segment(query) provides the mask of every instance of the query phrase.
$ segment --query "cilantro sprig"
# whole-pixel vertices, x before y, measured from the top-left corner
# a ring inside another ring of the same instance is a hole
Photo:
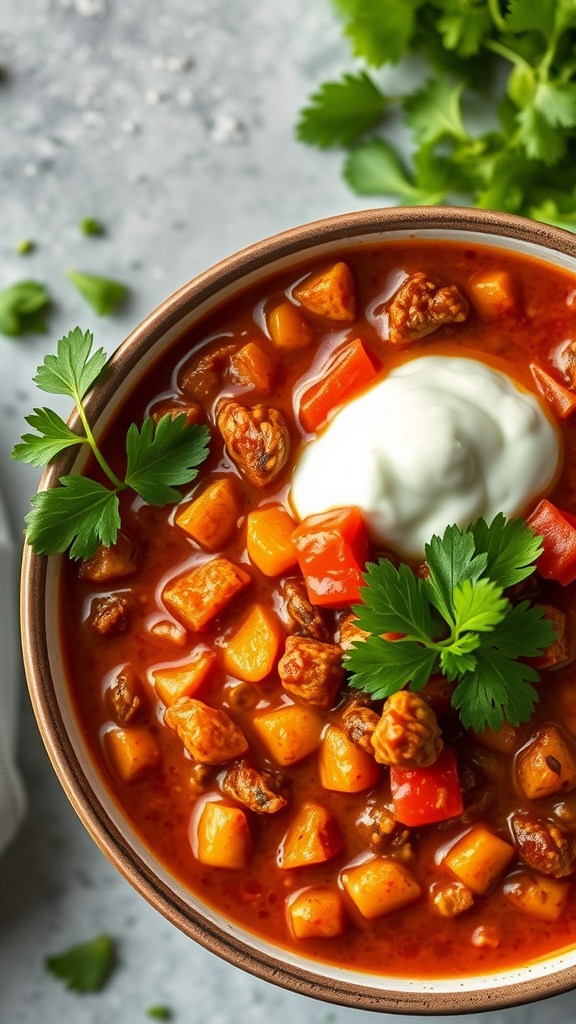
[[[403,0],[332,0],[360,69],[319,87],[301,112],[296,132],[301,141],[322,147],[343,146],[348,150],[343,177],[359,195],[386,195],[411,204],[436,203],[467,200],[480,207],[520,213],[572,229],[576,228],[576,187],[572,173],[576,143],[576,6],[572,0]],[[394,69],[388,69],[386,91],[376,70],[415,53],[419,59],[427,83],[407,93],[395,86]],[[399,116],[413,136],[413,158],[403,162],[395,146]],[[469,112],[475,110],[482,128],[476,132],[469,127]]]
[[[13,449],[12,458],[38,467],[47,465],[62,452],[71,446],[88,445],[110,485],[79,475],[67,475],[59,479],[60,486],[37,494],[32,500],[33,509],[26,517],[26,537],[33,550],[40,554],[55,554],[69,549],[72,559],[86,559],[94,553],[100,544],[110,546],[115,543],[121,525],[118,494],[130,488],[149,504],[160,506],[180,501],[178,487],[192,482],[208,453],[209,430],[203,425],[186,425],[186,416],[163,416],[157,424],[148,416],[141,425],[131,424],[126,435],[126,472],[123,480],[109,466],[96,441],[84,408],[84,398],[101,376],[107,357],[102,348],[92,351],[93,335],[77,328],[59,341],[56,355],[48,354],[33,380],[41,391],[68,396],[75,402],[83,433],[71,429],[58,414],[47,408],[37,408],[25,420],[36,433],[26,433]]]
[[[386,559],[368,565],[364,578],[363,603],[354,608],[360,628],[371,634],[365,641],[356,643],[347,655],[346,666],[352,673],[351,684],[380,700],[405,687],[415,692],[422,690],[432,675],[441,671],[455,686],[451,703],[458,710],[464,727],[480,731],[486,727],[499,730],[505,718],[512,726],[528,720],[539,697],[532,684],[539,680],[537,671],[523,659],[539,657],[556,636],[552,622],[545,617],[545,607],[523,601],[514,606],[506,592],[535,572],[535,562],[542,550],[541,539],[519,519],[506,520],[501,513],[489,525],[481,518],[466,530],[450,525],[441,537],[435,535],[425,549],[428,576],[418,578],[405,563],[396,568]]]

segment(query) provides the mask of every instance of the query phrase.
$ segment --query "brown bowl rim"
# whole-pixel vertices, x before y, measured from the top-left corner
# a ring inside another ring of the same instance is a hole
[[[25,544],[21,589],[21,620],[24,663],[32,705],[51,763],[74,809],[101,850],[145,899],[183,932],[220,957],[258,977],[302,995],[354,1008],[401,1014],[457,1014],[508,1007],[567,992],[576,985],[576,965],[542,976],[492,988],[459,990],[459,978],[453,978],[454,991],[393,992],[373,987],[367,973],[365,985],[324,977],[283,961],[281,947],[276,958],[229,934],[185,904],[134,851],[104,810],[82,769],[65,728],[52,682],[45,629],[47,557],[34,554]],[[505,213],[457,207],[394,207],[359,211],[319,220],[276,234],[233,254],[191,280],[161,304],[125,339],[108,362],[108,375],[86,404],[90,423],[98,421],[123,374],[131,371],[151,348],[199,304],[213,297],[217,292],[278,259],[322,243],[351,241],[355,238],[390,231],[406,232],[459,230],[484,234],[489,245],[490,237],[526,242],[576,258],[576,237],[565,230]],[[66,453],[50,466],[41,478],[39,490],[51,488],[74,463],[74,454]],[[427,979],[423,984],[428,987],[434,983]]]

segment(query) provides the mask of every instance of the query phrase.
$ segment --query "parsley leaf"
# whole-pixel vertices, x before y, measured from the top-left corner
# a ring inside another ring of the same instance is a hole
[[[509,659],[495,647],[480,648],[475,654],[476,662],[475,670],[464,673],[453,694],[452,705],[459,710],[463,726],[478,731],[487,727],[496,731],[502,727],[505,719],[513,726],[529,721],[539,697],[531,683],[539,681],[535,670],[521,661]]]
[[[157,425],[151,417],[145,419],[140,432],[135,424],[131,424],[127,432],[126,445],[128,462],[125,483],[150,504],[160,506],[179,501],[181,496],[174,486],[191,482],[197,475],[196,467],[204,461],[208,453],[209,429],[202,425],[192,432],[186,424],[186,418],[184,414],[173,419],[168,415],[162,417]]]
[[[16,283],[0,292],[0,333],[12,337],[16,337],[28,332],[43,333],[46,329],[46,315],[50,302],[48,294],[43,285],[33,280],[25,280]]]
[[[463,83],[455,85],[444,79],[435,79],[427,83],[421,90],[417,90],[408,97],[404,105],[407,122],[413,130],[415,136],[422,144],[433,144],[445,138],[453,138],[467,142],[468,136],[463,127],[460,105]]]
[[[455,614],[455,630],[458,635],[467,630],[476,633],[491,632],[503,620],[509,607],[509,601],[502,596],[502,589],[490,579],[483,578],[475,582],[466,577],[455,589],[453,596],[453,602]]]
[[[72,269],[67,271],[68,277],[99,316],[111,315],[127,293],[126,285],[108,278],[81,272]]]
[[[26,422],[34,429],[38,431],[38,435],[32,434],[24,434],[21,442],[14,447],[13,458],[38,467],[45,466],[62,451],[68,447],[83,443],[83,438],[70,429],[58,414],[46,408],[36,408],[33,413],[25,418]]]
[[[67,395],[77,401],[82,400],[101,373],[106,362],[106,352],[101,348],[92,353],[93,335],[88,331],[83,334],[78,326],[58,342],[56,355],[48,354],[33,379],[38,388],[46,393]]]
[[[386,104],[386,99],[365,72],[361,72],[357,75],[344,74],[340,82],[329,82],[324,84],[317,93],[312,95],[310,105],[303,110],[297,128],[298,138],[302,141],[312,143],[322,148],[338,145],[349,145],[376,125],[380,119]]]
[[[61,486],[40,492],[31,499],[33,509],[26,517],[26,534],[28,542],[35,551],[50,555],[62,552],[70,548],[70,557],[74,559],[86,559],[92,556],[100,544],[108,547],[115,543],[120,526],[119,501],[116,491],[112,490],[92,479],[75,475],[60,477]]]
[[[415,641],[400,641],[390,642],[378,636],[371,636],[364,641],[356,644],[348,653],[348,666],[354,673],[349,684],[370,694],[375,700],[382,699],[409,685],[411,690],[420,690],[439,667],[439,655],[437,651],[428,649]]]
[[[425,559],[430,573],[426,583],[429,599],[447,622],[453,622],[455,614],[454,593],[457,587],[466,579],[476,583],[487,566],[487,554],[476,552],[474,535],[469,531],[462,531],[457,525],[447,527],[442,538],[435,535],[425,547]]]
[[[365,59],[369,65],[378,67],[387,62],[397,62],[408,46],[416,26],[416,12],[420,0],[404,0],[400,3],[396,0],[357,0],[350,12],[350,16],[345,28],[345,33],[351,41],[354,55]]]
[[[535,563],[542,552],[542,540],[519,518],[506,519],[500,512],[488,526],[484,519],[477,520],[471,528],[476,552],[486,555],[485,574],[502,588],[512,587],[524,580],[535,571]]]
[[[369,563],[364,577],[366,585],[361,594],[365,603],[354,607],[360,628],[376,635],[387,633],[403,633],[424,642],[435,629],[434,619],[427,602],[424,597],[425,581],[414,576],[408,565],[401,564],[397,570],[388,559],[382,559],[377,563]]]
[[[384,195],[397,196],[413,204],[433,205],[444,197],[443,193],[438,194],[419,187],[403,164],[393,147],[386,141],[379,139],[373,139],[358,145],[351,150],[346,161],[343,173],[346,180],[359,195]]]
[[[45,958],[45,967],[53,975],[64,982],[67,988],[82,994],[97,992],[103,988],[116,964],[116,954],[114,941],[108,935],[100,935],[94,939],[71,948],[61,954]]]

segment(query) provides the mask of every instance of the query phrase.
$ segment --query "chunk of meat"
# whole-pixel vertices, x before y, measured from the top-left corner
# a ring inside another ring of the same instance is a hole
[[[164,722],[181,740],[195,762],[205,765],[222,764],[245,753],[248,748],[248,744],[241,730],[224,711],[213,708],[194,698],[182,697],[167,709],[164,716]]]
[[[304,702],[312,706],[326,708],[331,707],[344,677],[344,671],[342,667],[342,652],[337,645],[327,644],[314,640],[296,636],[289,636],[286,640],[285,652],[277,666],[281,682],[285,690]]]
[[[146,708],[147,703],[141,678],[132,667],[126,666],[117,673],[111,685],[106,692],[106,699],[112,715],[117,724],[124,725],[132,722],[140,716]]]
[[[419,694],[401,690],[386,699],[381,717],[371,738],[376,760],[380,763],[402,768],[426,767],[434,763],[444,746],[435,713]]]
[[[305,278],[293,291],[294,298],[307,310],[329,321],[341,321],[352,322],[356,315],[356,292],[353,274],[350,268],[346,263],[339,261],[319,272]]]
[[[259,487],[264,487],[276,479],[285,467],[290,453],[290,439],[287,423],[281,412],[276,409],[260,404],[247,408],[232,400],[224,399],[219,403],[217,411],[217,424],[224,440],[230,457],[251,483]]]
[[[446,918],[452,918],[464,912],[472,907],[474,902],[473,892],[463,883],[457,881],[444,884],[435,883],[431,888],[432,905],[439,915]]]
[[[138,550],[136,545],[121,531],[115,544],[109,547],[101,545],[90,558],[80,563],[78,575],[83,580],[96,583],[107,582],[132,575],[138,570]]]
[[[576,839],[559,826],[551,822],[542,820],[527,812],[517,812],[512,817],[510,823],[514,841],[523,862],[529,867],[544,875],[561,878],[573,873],[576,867]]]
[[[353,643],[363,641],[370,635],[367,631],[362,630],[358,625],[358,621],[357,617],[352,611],[343,616],[340,622],[339,629],[339,645],[344,650],[348,650],[352,648]]]
[[[469,314],[469,303],[457,285],[445,285],[421,272],[417,272],[409,277],[401,286],[394,296],[388,309],[389,321],[389,339],[392,344],[407,344],[435,331],[446,324],[463,322]]]
[[[230,766],[223,777],[221,783],[221,787],[224,792],[235,800],[254,812],[260,814],[273,814],[285,807],[288,799],[282,794],[282,777],[279,773],[264,769],[260,772],[245,760],[241,760]]]
[[[323,615],[320,609],[312,604],[309,599],[306,585],[303,579],[292,578],[285,581],[282,589],[286,604],[286,612],[289,619],[291,632],[295,635],[317,640],[323,642],[328,642],[330,634]]]
[[[377,803],[370,803],[357,822],[357,829],[361,836],[376,853],[387,853],[401,860],[407,860],[413,854],[410,842],[410,829],[398,822],[392,810],[384,805]]]
[[[372,736],[380,720],[380,716],[374,709],[359,702],[349,701],[342,711],[341,724],[348,737],[356,744],[369,754],[374,755],[374,749],[371,742]]]
[[[211,771],[211,766],[192,761],[190,767],[189,784],[191,792],[195,795],[199,795],[205,791]]]
[[[205,417],[203,408],[198,402],[191,400],[185,402],[174,399],[167,399],[154,406],[151,412],[151,416],[157,424],[163,417],[167,415],[174,420],[181,416],[185,416],[185,423],[187,426],[200,424],[204,422]]]
[[[110,595],[96,601],[91,620],[93,627],[103,636],[108,636],[124,632],[128,626],[130,614],[130,603],[127,598],[116,595]]]
[[[223,385],[230,367],[230,358],[236,350],[235,344],[227,344],[206,353],[186,364],[182,369],[178,378],[178,385],[185,395],[191,397],[195,400],[204,401],[214,398]]]

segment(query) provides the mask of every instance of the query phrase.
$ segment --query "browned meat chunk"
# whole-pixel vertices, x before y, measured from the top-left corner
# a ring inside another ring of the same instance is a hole
[[[109,547],[101,545],[92,557],[80,563],[79,578],[90,582],[101,583],[132,575],[137,571],[137,565],[138,551],[135,545],[124,533],[120,532],[115,544]]]
[[[224,711],[213,708],[194,698],[182,697],[167,709],[164,716],[165,724],[176,733],[194,760],[205,765],[222,764],[245,753],[248,748],[248,744],[241,730]]]
[[[467,318],[469,311],[468,301],[456,285],[445,285],[421,272],[417,272],[409,277],[401,286],[393,298],[388,310],[389,318],[389,339],[392,344],[407,344],[431,333],[446,324],[462,322]]]
[[[146,708],[146,699],[141,679],[133,668],[127,666],[119,672],[106,692],[107,702],[113,717],[117,724],[124,725],[132,722],[140,716]]]
[[[344,650],[348,650],[352,648],[353,643],[363,641],[369,636],[369,633],[361,629],[357,623],[357,616],[350,612],[343,616],[340,622],[339,633],[339,645]]]
[[[191,764],[189,780],[190,789],[193,794],[198,795],[205,791],[210,774],[211,769],[209,765],[199,763],[192,760]]]
[[[547,821],[541,820],[527,812],[517,812],[511,818],[512,835],[520,856],[526,865],[542,874],[560,878],[572,873],[576,866],[576,839],[559,826]]]
[[[565,665],[572,660],[573,654],[569,640],[566,624],[566,617],[565,613],[551,605],[546,605],[544,616],[552,622],[556,632],[554,640],[541,656],[533,660],[532,664],[539,670],[552,668]]]
[[[232,343],[204,354],[183,367],[178,379],[178,384],[181,390],[188,396],[200,401],[204,401],[213,398],[223,385],[230,365],[230,358],[237,348]]]
[[[316,707],[328,708],[332,706],[340,686],[344,678],[344,671],[341,664],[343,654],[337,645],[321,643],[315,640],[294,636],[288,636],[286,642],[285,652],[278,665],[279,676],[284,689],[306,703]]]
[[[277,478],[286,464],[290,453],[290,441],[288,428],[282,412],[259,403],[251,408],[246,408],[235,401],[224,400],[219,403],[217,414],[217,424],[225,442],[229,455],[251,483],[259,487],[264,487]]]
[[[442,884],[436,884],[431,888],[432,903],[435,909],[442,917],[451,918],[456,916],[469,909],[473,906],[474,899],[472,891],[463,883],[458,881]]]
[[[283,586],[283,592],[286,603],[286,611],[290,621],[291,632],[296,635],[324,642],[329,641],[329,632],[321,611],[310,602],[305,582],[301,579],[295,578],[286,580]]]
[[[101,635],[106,636],[124,632],[128,626],[130,611],[130,604],[127,598],[113,595],[95,601],[95,608],[91,621],[93,626]]]
[[[169,415],[171,419],[175,419],[181,416],[185,416],[185,422],[187,426],[203,423],[205,418],[202,406],[197,401],[180,402],[175,399],[173,400],[168,399],[161,402],[154,407],[151,414],[156,423],[165,416]]]
[[[341,724],[348,737],[356,744],[369,754],[374,755],[374,749],[371,742],[372,736],[380,720],[379,716],[375,710],[368,706],[350,701],[342,711]]]
[[[251,766],[245,759],[233,764],[226,772],[221,782],[221,789],[228,795],[254,812],[260,814],[273,814],[285,807],[288,802],[282,792],[282,778],[280,774],[265,769],[260,771]]]
[[[383,708],[382,715],[371,738],[376,760],[380,763],[403,768],[424,767],[434,763],[442,750],[443,744],[436,716],[428,704],[419,694],[401,690],[387,698]]]
[[[369,805],[358,820],[357,825],[360,835],[376,853],[386,853],[392,855],[401,860],[406,860],[412,855],[412,849],[410,843],[410,830],[397,821],[392,810],[385,806],[377,803]]]

